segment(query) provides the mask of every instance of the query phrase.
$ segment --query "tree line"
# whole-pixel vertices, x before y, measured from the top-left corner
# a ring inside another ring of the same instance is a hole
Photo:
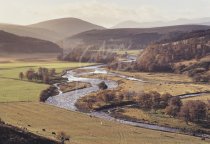
[[[80,49],[75,49],[71,50],[71,52],[68,52],[70,53],[64,56],[59,56],[58,59],[61,60],[68,61],[83,62],[87,62],[104,63],[108,63],[114,61],[116,58],[117,54],[113,52],[105,51],[95,51]]]
[[[155,92],[151,92],[149,93],[143,93],[138,96],[137,97],[137,103],[138,103],[140,108],[146,109],[149,110],[153,110],[164,109],[165,114],[169,115],[172,117],[180,118],[184,120],[185,120],[186,123],[191,122],[200,122],[208,120],[208,110],[210,106],[210,103],[208,104],[199,100],[191,100],[184,103],[181,101],[180,97],[173,97],[169,94],[160,95],[159,93]]]
[[[50,69],[47,68],[39,67],[37,71],[35,71],[35,70],[31,68],[29,69],[24,73],[25,72],[20,72],[19,75],[19,79],[23,80],[25,78],[29,81],[34,81],[41,82],[47,84],[49,84],[50,80],[50,77],[52,77],[56,75],[56,70],[54,68]]]
[[[130,101],[137,104],[138,108],[146,110],[152,110],[156,111],[158,110],[162,110],[165,114],[175,118],[179,118],[185,120],[186,123],[191,122],[197,122],[197,123],[205,121],[209,121],[208,112],[208,111],[210,107],[210,100],[208,105],[204,102],[197,100],[192,101],[188,101],[184,104],[181,100],[180,97],[174,97],[168,93],[164,94],[161,94],[157,92],[153,92],[144,93],[146,92],[139,93],[122,91],[112,90],[105,90],[97,93],[81,99],[77,102],[77,106],[82,109],[88,110],[94,109],[96,105],[97,107],[104,106],[104,103],[108,105],[110,104],[114,104],[114,103],[118,104],[121,102]]]

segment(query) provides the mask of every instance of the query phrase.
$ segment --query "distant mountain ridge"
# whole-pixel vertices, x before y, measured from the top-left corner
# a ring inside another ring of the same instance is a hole
[[[209,22],[201,23],[204,25],[210,25],[210,20]]]
[[[111,28],[111,29],[115,29],[128,28],[146,28],[159,27],[164,26],[164,22],[159,21],[155,22],[144,22],[140,23],[142,22],[132,21],[125,21],[123,22],[122,22],[112,27]]]
[[[2,31],[0,31],[0,52],[3,53],[11,53],[9,54],[16,53],[32,53],[30,54],[37,53],[58,53],[62,52],[62,49],[57,45],[49,41],[42,40],[33,38],[27,37],[18,36],[13,34]]]
[[[210,17],[205,17],[207,18],[190,19],[179,19],[171,21],[162,21],[146,22],[130,21],[125,21],[118,24],[110,28],[113,28],[111,29],[120,28],[144,28],[161,27],[167,26],[180,25],[188,25],[193,24],[202,25],[200,24],[205,25],[210,25]]]
[[[80,46],[85,48],[89,47],[91,48],[95,47],[96,48],[107,47],[111,49],[119,47],[123,48],[140,49],[145,48],[149,44],[156,41],[164,39],[166,37],[174,35],[175,31],[180,33],[183,32],[196,30],[209,29],[209,26],[204,26],[205,24],[209,24],[210,18],[199,19],[199,22],[202,22],[202,25],[191,25],[169,26],[163,26],[163,22],[159,21],[155,22],[157,24],[151,23],[143,23],[143,25],[150,26],[154,28],[135,28],[107,29],[103,27],[75,18],[62,18],[60,19],[56,19],[45,21],[38,23],[25,26],[18,25],[4,24],[0,24],[0,30],[20,36],[28,37],[50,41],[59,44],[60,47],[71,48],[76,48]],[[179,19],[177,23],[186,23],[190,20],[183,19]],[[130,22],[137,26],[140,24],[135,22],[131,21],[126,23],[128,28]],[[153,27],[156,25],[160,26],[162,27]]]

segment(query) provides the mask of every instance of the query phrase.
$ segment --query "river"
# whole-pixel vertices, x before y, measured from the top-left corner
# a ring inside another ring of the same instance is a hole
[[[86,88],[77,90],[65,93],[63,93],[60,91],[59,95],[48,98],[46,102],[48,104],[58,107],[73,111],[77,111],[75,104],[77,100],[91,93],[99,91],[98,84],[104,81],[110,90],[118,87],[118,83],[114,81],[110,80],[99,79],[91,78],[83,78],[82,76],[90,74],[90,75],[95,74],[106,74],[110,76],[115,76],[123,78],[128,80],[135,81],[142,83],[147,82],[142,80],[127,76],[115,73],[108,72],[107,70],[102,67],[105,65],[98,65],[96,66],[92,66],[80,68],[73,70],[68,71],[63,77],[68,78],[68,81],[71,82],[77,81],[80,82],[87,82],[91,84],[93,86]],[[179,129],[156,125],[143,123],[128,121],[111,117],[107,112],[100,111],[98,112],[93,112],[88,114],[102,119],[103,119],[111,121],[114,121],[125,124],[144,128],[161,131],[177,133],[175,132],[181,132],[181,130]],[[185,95],[179,96],[182,98],[193,96],[196,96],[192,95],[188,94],[189,95]],[[197,97],[203,94],[196,94]],[[80,70],[80,72],[75,72],[76,70]],[[81,72],[81,70],[85,70],[85,72]],[[87,70],[89,71],[91,72],[87,72]],[[56,83],[55,87],[56,85],[59,88]],[[201,135],[196,135],[199,136]]]

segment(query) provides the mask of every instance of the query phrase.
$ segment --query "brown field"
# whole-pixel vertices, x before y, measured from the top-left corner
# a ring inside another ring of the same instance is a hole
[[[156,91],[162,94],[166,93],[170,93],[174,96],[184,94],[200,92],[209,91],[210,89],[209,85],[205,84],[201,84],[195,83],[192,82],[191,78],[188,77],[184,75],[173,74],[167,73],[156,73],[158,74],[152,73],[153,74],[147,73],[127,73],[119,72],[133,77],[144,79],[149,83],[142,83],[142,82],[126,80],[118,77],[110,77],[112,76],[107,77],[106,75],[93,75],[88,77],[95,77],[114,80],[119,82],[119,90],[131,91],[140,92],[144,91],[145,92]],[[124,117],[125,116],[132,119],[141,120],[151,123],[160,125],[165,126],[170,126],[180,128],[195,129],[199,129],[210,130],[208,129],[202,128],[201,126],[191,123],[188,126],[183,120],[179,119],[172,118],[166,115],[162,114],[161,110],[156,113],[149,112],[134,108],[126,108],[125,110],[121,111],[118,112],[120,113],[115,113]],[[197,99],[202,100],[207,102],[208,97],[210,99],[209,95],[208,95],[200,97],[190,98],[189,99]],[[187,101],[188,99],[186,99],[182,101]]]
[[[183,99],[183,102],[186,102],[190,100],[198,100],[202,101],[206,103],[208,103],[209,100],[210,102],[210,94],[207,94],[199,97],[195,97]]]
[[[126,75],[137,78],[142,79],[146,81],[159,82],[175,82],[179,83],[183,82],[187,83],[185,82],[192,82],[192,79],[189,77],[185,75],[176,74],[172,73],[156,73],[140,72],[127,72],[117,71],[113,71],[124,75]]]
[[[210,89],[209,85],[205,84],[200,84],[192,83],[192,79],[184,75],[180,75],[167,73],[156,73],[158,74],[152,73],[153,74],[147,73],[128,73],[120,72],[120,73],[137,78],[139,78],[148,81],[148,83],[144,83],[136,81],[125,80],[119,77],[114,77],[103,75],[97,75],[87,76],[90,77],[97,77],[101,78],[114,80],[119,82],[120,84],[120,88],[127,91],[131,91],[140,92],[144,91],[147,92],[152,91],[156,91],[162,94],[167,93],[169,93],[174,96],[183,94],[194,93],[199,92],[210,91]]]
[[[139,128],[129,126],[113,122],[106,121],[96,118],[91,118],[88,116],[80,113],[68,111],[51,106],[39,103],[25,103],[18,102],[14,103],[0,103],[0,117],[5,121],[10,124],[20,127],[26,127],[30,131],[36,134],[48,137],[53,138],[52,132],[56,132],[63,131],[71,136],[71,144],[118,144],[116,143],[125,144],[162,144],[199,144],[206,144],[210,142],[209,140],[203,141],[199,138],[183,135],[173,133],[169,133],[161,132]],[[101,126],[101,120],[104,123]],[[46,128],[46,131],[41,130]]]

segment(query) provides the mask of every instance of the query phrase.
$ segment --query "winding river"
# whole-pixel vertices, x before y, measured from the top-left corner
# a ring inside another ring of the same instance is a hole
[[[68,78],[68,81],[71,82],[77,81],[80,82],[87,82],[91,84],[93,86],[86,88],[77,90],[65,93],[63,93],[60,91],[59,95],[51,97],[47,99],[46,103],[52,105],[69,110],[73,111],[77,111],[75,104],[77,100],[93,92],[97,92],[99,89],[97,85],[102,82],[104,81],[110,90],[118,87],[118,83],[114,81],[101,79],[85,78],[81,77],[84,75],[93,74],[106,74],[110,76],[115,76],[119,77],[133,81],[137,81],[141,83],[144,83],[145,81],[131,77],[115,73],[113,73],[109,72],[102,67],[105,65],[98,65],[96,66],[92,66],[80,68],[73,70],[68,71],[63,77]],[[150,124],[135,122],[118,119],[112,117],[106,112],[101,111],[97,112],[93,112],[88,114],[102,119],[103,119],[111,121],[117,121],[117,122],[143,128],[168,132],[172,132],[176,133],[177,132],[181,132],[181,130],[179,129],[161,126]],[[183,95],[179,97],[183,98],[203,95],[201,94],[192,95],[188,94],[190,95]],[[81,69],[86,71],[84,72],[76,72],[76,70],[81,70]],[[57,86],[59,91],[59,88],[56,83],[55,86]],[[199,134],[196,136],[200,136]]]
[[[98,84],[104,81],[108,87],[108,89],[114,89],[118,86],[117,82],[109,80],[105,80],[88,78],[84,78],[80,77],[83,75],[87,75],[88,73],[86,72],[77,74],[74,70],[70,70],[62,77],[67,78],[68,78],[68,82],[75,82],[73,81],[82,82],[86,82],[91,84],[91,87],[86,88],[73,91],[65,93],[62,93],[60,90],[60,94],[56,96],[48,98],[46,102],[48,104],[50,104],[58,107],[63,108],[74,111],[78,110],[77,109],[75,106],[76,101],[80,98],[85,96],[93,92],[99,91]],[[90,74],[97,73],[105,73],[106,71],[102,69],[100,69],[101,65],[99,66],[93,66],[81,68],[79,69],[96,70],[93,72],[89,72],[89,74]],[[56,84],[55,86],[57,86]]]

